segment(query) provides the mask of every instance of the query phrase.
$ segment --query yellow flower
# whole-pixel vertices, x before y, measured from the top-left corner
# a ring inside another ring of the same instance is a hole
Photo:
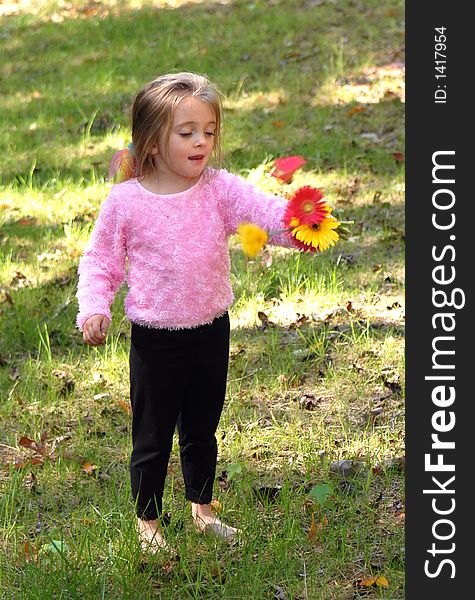
[[[256,225],[251,223],[242,223],[236,228],[245,254],[250,257],[255,257],[266,243],[268,239],[268,235],[266,232]]]
[[[338,234],[335,230],[340,224],[333,216],[329,215],[320,222],[321,223],[299,225],[292,230],[292,235],[303,244],[308,246],[312,246],[318,250],[323,251],[334,245],[339,238]]]

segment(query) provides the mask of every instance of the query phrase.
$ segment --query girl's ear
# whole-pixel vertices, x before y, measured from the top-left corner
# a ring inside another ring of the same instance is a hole
[[[157,155],[159,153],[159,149],[157,145],[153,145],[150,151],[150,153],[153,155]]]

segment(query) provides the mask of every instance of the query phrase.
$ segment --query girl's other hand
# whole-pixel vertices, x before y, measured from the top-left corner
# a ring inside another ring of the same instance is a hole
[[[94,346],[98,346],[104,344],[106,338],[106,334],[110,324],[109,318],[101,314],[95,314],[86,320],[83,326],[83,338],[85,343]]]

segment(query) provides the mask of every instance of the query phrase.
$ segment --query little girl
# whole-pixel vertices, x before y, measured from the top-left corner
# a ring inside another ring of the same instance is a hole
[[[142,547],[151,550],[170,549],[159,527],[164,486],[175,427],[178,428],[181,465],[186,489],[185,497],[192,503],[192,517],[197,528],[223,538],[233,538],[241,531],[223,523],[213,513],[210,506],[217,459],[216,431],[224,404],[229,350],[229,324],[228,309],[233,299],[230,281],[230,258],[226,241],[242,221],[252,222],[267,230],[281,230],[286,200],[260,191],[236,175],[206,166],[212,154],[220,158],[220,131],[222,112],[219,91],[203,76],[191,73],[178,73],[161,76],[147,84],[136,96],[132,110],[133,177],[113,186],[101,208],[89,245],[80,260],[78,289],[79,313],[76,321],[86,343],[95,346],[103,344],[110,324],[112,302],[126,275],[126,258],[128,292],[125,302],[126,315],[131,322],[130,379],[133,447],[130,464],[131,487],[137,513],[137,527]],[[273,243],[292,247],[291,238],[284,234],[273,238]]]

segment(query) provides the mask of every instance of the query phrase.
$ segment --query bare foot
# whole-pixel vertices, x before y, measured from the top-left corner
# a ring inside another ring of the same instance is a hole
[[[225,539],[233,539],[243,532],[241,530],[227,525],[220,521],[213,512],[210,505],[203,505],[192,503],[192,514],[195,525],[200,532],[210,533],[218,537]]]
[[[177,554],[176,550],[173,549],[164,538],[161,533],[159,527],[159,519],[149,520],[137,519],[137,529],[142,551],[148,551],[146,552],[156,553],[161,550],[164,550],[172,554]]]

